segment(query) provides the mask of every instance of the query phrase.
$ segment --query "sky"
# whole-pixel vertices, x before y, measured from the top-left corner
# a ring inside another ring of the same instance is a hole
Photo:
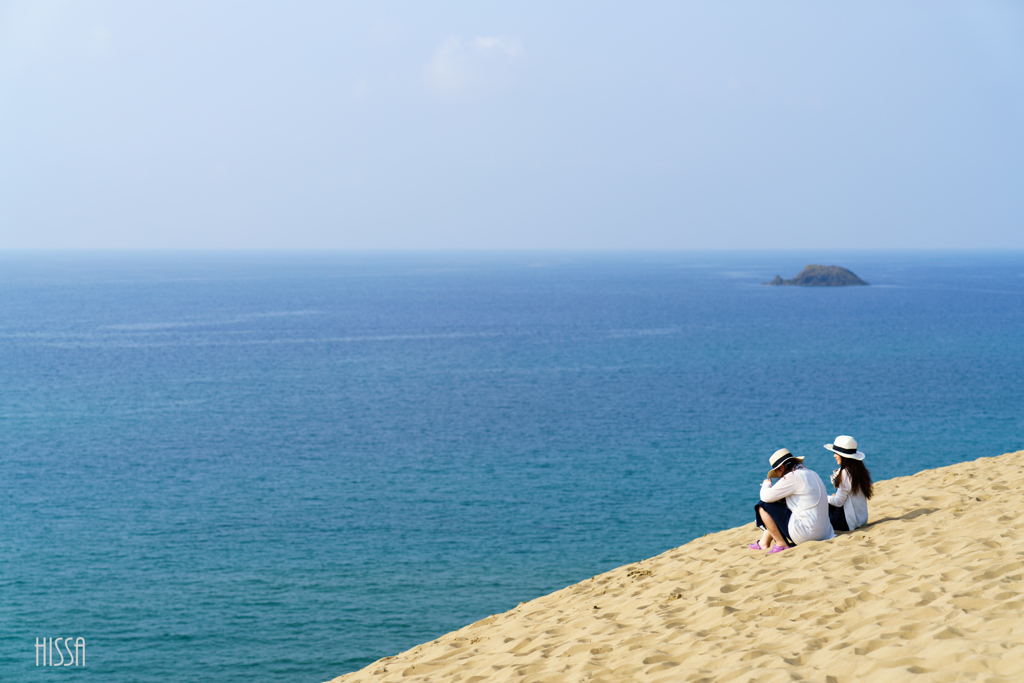
[[[783,249],[1024,248],[1024,3],[1014,2],[488,2],[227,2],[0,1],[0,249]]]

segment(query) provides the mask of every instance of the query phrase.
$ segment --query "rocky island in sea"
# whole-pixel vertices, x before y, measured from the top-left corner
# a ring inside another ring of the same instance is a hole
[[[824,266],[812,264],[805,267],[794,279],[784,280],[778,275],[770,282],[762,284],[769,285],[823,286],[839,286],[866,285],[870,284],[861,279],[848,269],[837,266]]]

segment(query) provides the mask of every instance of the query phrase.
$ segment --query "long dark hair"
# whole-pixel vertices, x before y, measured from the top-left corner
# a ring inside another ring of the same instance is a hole
[[[851,494],[855,494],[859,491],[863,492],[865,498],[870,499],[873,494],[872,480],[868,470],[862,461],[840,456],[840,471],[845,470],[850,478],[851,486]]]

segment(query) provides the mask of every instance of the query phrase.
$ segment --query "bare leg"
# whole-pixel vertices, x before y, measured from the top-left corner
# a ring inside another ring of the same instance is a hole
[[[770,544],[772,540],[772,535],[766,524],[766,528],[762,536],[758,542],[759,546],[763,549],[766,550],[770,549]],[[764,524],[762,516],[763,511],[761,508],[757,508],[758,519]],[[764,516],[770,519],[769,515],[765,514]]]
[[[763,548],[768,539],[764,537],[765,536],[769,537],[774,540],[776,544],[785,547],[789,547],[789,545],[783,537],[772,517],[760,508],[758,508],[758,515],[766,529],[761,544]]]

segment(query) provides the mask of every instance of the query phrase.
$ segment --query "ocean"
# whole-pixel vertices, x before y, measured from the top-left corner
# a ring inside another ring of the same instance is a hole
[[[324,681],[601,572],[661,553],[706,533],[748,523],[770,453],[786,446],[824,476],[835,466],[823,445],[842,433],[856,437],[876,481],[1024,447],[1024,252],[848,252],[488,253],[121,253],[5,252],[0,261],[0,681]],[[810,262],[845,265],[872,286],[841,288],[763,287],[777,273],[790,278]],[[59,675],[37,662],[57,638],[82,638],[84,666],[65,650]]]

